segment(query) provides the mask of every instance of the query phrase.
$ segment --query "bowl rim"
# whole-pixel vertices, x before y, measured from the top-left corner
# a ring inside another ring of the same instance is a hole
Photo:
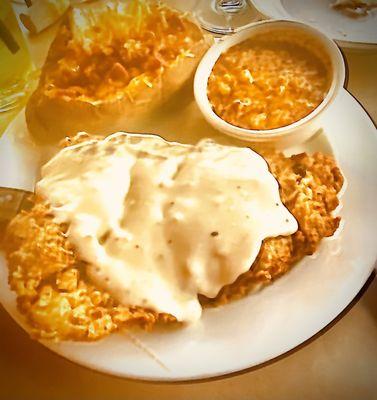
[[[284,136],[289,136],[295,133],[296,129],[300,128],[312,121],[328,108],[336,97],[339,91],[345,85],[346,71],[344,58],[342,53],[336,43],[324,33],[309,25],[301,22],[290,20],[265,20],[249,24],[247,27],[234,34],[221,38],[207,50],[199,64],[194,77],[194,94],[197,105],[205,118],[219,130],[231,136],[246,140],[255,141],[265,141],[271,139],[274,141]],[[220,56],[230,48],[246,40],[254,34],[259,32],[268,31],[269,27],[273,29],[291,28],[304,31],[321,42],[331,61],[332,78],[330,86],[326,95],[320,104],[306,116],[290,124],[277,128],[265,130],[248,129],[236,126],[224,120],[215,113],[209,100],[207,92],[208,80],[211,74],[213,68]]]

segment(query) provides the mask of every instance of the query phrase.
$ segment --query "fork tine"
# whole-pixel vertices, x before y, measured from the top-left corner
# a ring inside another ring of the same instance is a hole
[[[18,102],[14,102],[10,103],[3,105],[0,104],[0,113],[6,112],[11,110],[17,108],[19,104]]]
[[[0,113],[9,111],[15,108],[19,105],[21,101],[23,96],[19,95],[17,96],[13,96],[5,98],[2,103],[0,100]]]
[[[6,106],[15,104],[17,101],[17,99],[7,99],[7,101],[4,100],[3,102],[0,102],[0,107],[6,107]]]
[[[3,113],[5,113],[13,110],[17,108],[17,105],[13,105],[15,106],[11,106],[6,108],[0,108],[0,116]]]

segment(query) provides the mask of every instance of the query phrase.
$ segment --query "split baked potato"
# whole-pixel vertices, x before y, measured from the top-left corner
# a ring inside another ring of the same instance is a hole
[[[132,129],[132,124],[149,111],[160,105],[182,86],[192,75],[203,54],[212,43],[212,37],[204,33],[195,20],[188,15],[172,9],[158,2],[143,0],[113,0],[86,3],[72,8],[66,16],[49,50],[37,89],[30,98],[26,108],[26,118],[29,131],[38,142],[54,142],[66,136],[71,136],[82,130],[94,134],[107,134],[114,131]]]

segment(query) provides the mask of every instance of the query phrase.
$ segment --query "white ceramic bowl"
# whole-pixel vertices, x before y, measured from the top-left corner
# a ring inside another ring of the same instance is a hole
[[[302,23],[291,21],[274,21],[270,20],[254,23],[246,29],[235,34],[221,39],[208,50],[201,61],[196,72],[194,83],[194,90],[195,98],[199,108],[208,122],[218,130],[228,135],[247,141],[271,145],[275,147],[288,147],[302,143],[307,140],[321,128],[321,118],[325,110],[330,107],[345,82],[345,66],[342,54],[334,41],[313,27]],[[235,45],[257,34],[268,33],[274,30],[283,30],[281,29],[297,30],[298,35],[302,32],[319,43],[331,61],[332,75],[332,81],[328,92],[321,104],[305,117],[296,122],[283,127],[266,130],[259,130],[247,129],[235,126],[220,118],[213,110],[207,95],[208,80],[214,66],[220,55]]]

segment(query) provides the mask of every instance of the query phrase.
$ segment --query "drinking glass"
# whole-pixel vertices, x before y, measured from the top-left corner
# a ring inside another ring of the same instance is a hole
[[[20,28],[12,7],[10,1],[6,0],[0,0],[0,129],[4,120],[17,109],[25,103],[27,93],[30,91],[31,81],[30,77],[33,71],[33,66],[26,42]]]
[[[247,25],[260,19],[260,16],[256,9],[252,6],[248,0],[198,0],[195,5],[194,12],[204,30],[206,30],[219,35],[231,34],[241,29]]]

